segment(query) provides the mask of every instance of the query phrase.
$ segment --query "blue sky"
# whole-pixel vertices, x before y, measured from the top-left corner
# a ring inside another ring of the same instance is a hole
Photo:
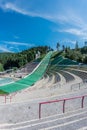
[[[64,43],[65,46],[75,47],[75,44],[77,40],[79,44],[79,46],[83,46],[84,42],[87,38],[87,0],[0,0],[0,52],[18,52],[29,48],[32,47],[40,45],[46,45],[51,46],[54,50],[56,47],[56,43],[60,41],[61,47]]]

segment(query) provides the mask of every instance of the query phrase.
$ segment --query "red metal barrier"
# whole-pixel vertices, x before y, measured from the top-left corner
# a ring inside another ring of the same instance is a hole
[[[41,106],[45,104],[53,103],[60,102],[62,101],[63,103],[63,114],[65,111],[65,105],[66,101],[70,100],[77,99],[81,98],[82,99],[81,102],[81,108],[85,107],[84,106],[84,98],[87,97],[87,95],[85,95],[76,97],[61,99],[62,100],[56,100],[44,102],[40,102],[39,105],[39,120],[41,117]]]
[[[7,103],[7,99],[9,99],[10,103],[12,102],[12,98],[18,93],[16,92],[10,95],[1,95],[5,97],[5,105]]]
[[[11,104],[11,101],[12,97],[7,95],[5,95],[5,105],[7,103],[7,99],[11,100],[10,101]]]
[[[4,94],[0,94],[0,97],[3,97],[4,99],[4,103],[6,103],[6,96],[8,95]]]

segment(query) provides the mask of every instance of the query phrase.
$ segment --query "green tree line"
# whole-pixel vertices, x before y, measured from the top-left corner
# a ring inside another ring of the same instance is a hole
[[[70,49],[70,47],[65,47],[63,44],[62,47],[63,56],[64,56],[72,60],[74,60],[78,62],[87,64],[87,43],[86,41],[84,47],[80,48],[79,47],[78,43],[76,40],[75,48],[74,49]],[[58,42],[56,47],[58,52],[59,50],[60,52],[59,47],[60,47],[60,43]]]
[[[29,62],[33,61],[34,59],[35,61],[35,56],[38,51],[40,52],[41,56],[47,53],[47,51],[51,50],[51,48],[47,46],[37,46],[39,47],[34,47],[27,50],[21,51],[23,52],[15,53],[0,53],[0,71],[1,71],[14,68],[19,68],[23,66]]]

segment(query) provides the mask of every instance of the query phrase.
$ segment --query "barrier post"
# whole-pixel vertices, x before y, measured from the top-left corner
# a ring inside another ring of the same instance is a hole
[[[84,96],[82,96],[82,99],[81,108],[85,107],[84,106]]]
[[[39,103],[39,120],[41,117],[41,103]]]
[[[80,89],[80,82],[79,84],[79,91]]]
[[[10,104],[11,102],[12,97],[10,95]]]
[[[65,102],[66,100],[64,98],[63,105],[63,113],[65,113]]]
[[[63,113],[65,113],[65,104],[67,100],[80,99],[82,100],[80,101],[81,103],[80,107],[83,108],[84,106],[84,98],[87,97],[87,95],[83,95],[85,96],[71,97],[73,98],[67,98],[59,100],[56,100],[44,102],[39,103],[39,120],[41,117],[41,105],[50,103],[61,102],[62,100],[63,105],[62,103],[63,106],[62,111],[63,109]]]
[[[6,103],[6,94],[5,96],[5,105]]]
[[[71,91],[72,89],[72,84],[71,86]]]

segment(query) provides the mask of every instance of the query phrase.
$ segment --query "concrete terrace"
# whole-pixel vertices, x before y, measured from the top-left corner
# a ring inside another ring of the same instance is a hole
[[[33,85],[32,87],[26,88],[15,93],[13,93],[6,97],[6,104],[5,101],[5,97],[1,96],[0,99],[0,129],[9,130],[59,130],[86,130],[87,126],[87,81],[86,83],[87,75],[87,71],[80,70],[69,67],[73,64],[74,66],[74,62],[67,59],[65,60],[64,58],[64,64],[66,64],[66,67],[62,66],[63,62],[63,58],[62,57],[58,57],[58,58],[50,63],[51,65],[52,66],[48,66],[48,68],[44,76]],[[42,103],[41,107],[41,117],[39,120],[39,104]],[[50,103],[48,102],[51,101],[56,101],[58,100],[62,100],[62,101]],[[61,66],[57,65],[62,61]],[[42,102],[47,102],[49,103],[45,104]],[[75,66],[77,64],[75,61]]]

